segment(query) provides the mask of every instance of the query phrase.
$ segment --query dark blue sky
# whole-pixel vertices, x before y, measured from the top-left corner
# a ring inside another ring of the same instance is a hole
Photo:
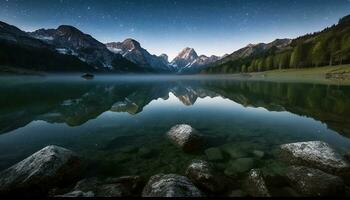
[[[186,46],[195,48],[199,54],[216,55],[221,55],[232,52],[250,43],[269,42],[277,38],[293,38],[311,32],[318,31],[337,22],[340,17],[350,14],[350,0],[0,0],[0,20],[15,25],[24,30],[29,31],[41,28],[55,28],[59,25],[64,24],[72,25],[93,36],[102,42],[121,41],[127,38],[133,38],[140,41],[142,45],[152,53],[157,54],[166,53],[173,57]]]

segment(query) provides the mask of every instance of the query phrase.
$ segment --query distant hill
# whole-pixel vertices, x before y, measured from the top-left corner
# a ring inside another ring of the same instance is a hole
[[[292,40],[287,39],[277,40],[268,44],[264,44],[250,45],[235,52],[221,60],[210,65],[201,71],[201,73],[206,74],[244,73],[249,72],[258,72],[276,69],[299,68],[340,65],[350,63],[350,15],[339,20],[339,23],[320,32],[305,35]]]

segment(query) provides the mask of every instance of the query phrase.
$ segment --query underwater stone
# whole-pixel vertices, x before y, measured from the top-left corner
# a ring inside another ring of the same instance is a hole
[[[194,160],[189,166],[186,171],[186,176],[190,178],[196,186],[202,188],[211,192],[219,192],[226,188],[224,177],[217,172],[210,163],[207,162],[202,160]]]
[[[265,155],[265,153],[263,151],[255,150],[252,152],[254,156],[260,159],[264,157]]]
[[[247,172],[253,168],[254,168],[254,162],[255,162],[253,158],[242,158],[231,161],[230,161],[227,168],[225,170],[225,174],[228,176],[233,176],[235,177],[240,175],[246,172]]]
[[[59,184],[70,182],[78,175],[81,170],[81,161],[77,155],[68,149],[56,146],[47,146],[20,162],[0,173],[0,194],[5,194],[7,193],[16,194],[16,192],[22,192],[23,195],[35,196],[36,195],[42,195],[48,192],[53,187]]]
[[[222,151],[226,153],[233,159],[244,158],[248,156],[248,153],[241,149],[240,146],[239,146],[235,144],[226,144],[221,147]]]
[[[92,191],[96,191],[99,184],[101,184],[101,181],[97,178],[93,177],[95,178],[88,178],[81,180],[78,182],[76,184],[74,188],[75,191],[80,191],[85,192]]]
[[[92,191],[88,192],[76,191],[72,191],[72,192],[62,195],[57,195],[54,197],[58,197],[60,198],[65,197],[69,198],[80,197],[95,197],[95,195]]]
[[[345,185],[342,179],[336,176],[328,174],[320,170],[306,167],[298,166],[290,166],[287,171],[286,177],[291,186],[301,193],[306,196],[338,196],[343,194],[345,190]]]
[[[271,196],[269,191],[268,189],[262,173],[259,169],[252,169],[249,173],[245,185],[246,191],[250,196],[255,197],[269,197]]]
[[[86,192],[90,191],[94,193],[96,197],[129,197],[138,196],[141,192],[143,184],[142,178],[139,176],[125,176],[123,177],[113,178],[109,178],[102,180],[96,178],[92,178],[84,179],[78,182],[75,187],[73,191],[79,191]]]
[[[280,145],[281,150],[280,155],[281,160],[293,165],[299,165],[308,166],[319,169],[332,174],[340,175],[349,176],[350,172],[350,164],[346,161],[332,148],[327,143],[319,141],[312,141],[308,142],[303,142]]]
[[[189,179],[183,176],[178,175],[174,174],[157,174],[159,175],[152,176],[147,184],[144,189],[142,195],[144,197],[203,197],[204,195],[201,191],[192,184]]]
[[[202,147],[203,143],[204,145],[204,140],[202,136],[194,129],[190,126],[185,124],[180,124],[182,125],[177,125],[173,127],[168,131],[167,135],[170,139],[174,143],[180,147],[186,152],[192,152],[197,150]]]
[[[224,159],[223,155],[222,154],[220,149],[218,148],[210,148],[206,150],[205,153],[209,161],[220,161]]]

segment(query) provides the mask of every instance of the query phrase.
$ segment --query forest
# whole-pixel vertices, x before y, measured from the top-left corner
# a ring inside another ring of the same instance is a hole
[[[307,68],[325,66],[330,66],[346,64],[350,64],[350,16],[347,16],[339,20],[339,23],[320,32],[316,32],[312,34],[308,34],[295,39],[287,47],[281,48],[274,47],[264,52],[254,55],[248,57],[231,60],[225,63],[215,64],[212,65],[203,70],[202,73],[207,74],[215,73],[219,74],[232,73],[240,73],[259,72],[278,69],[287,69],[292,68],[296,69],[301,68]]]

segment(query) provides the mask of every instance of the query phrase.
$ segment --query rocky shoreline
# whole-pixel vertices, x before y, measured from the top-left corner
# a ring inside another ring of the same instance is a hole
[[[207,196],[236,197],[312,196],[350,196],[350,173],[349,154],[343,156],[339,154],[328,144],[321,141],[311,141],[280,145],[278,153],[278,159],[288,165],[284,173],[266,174],[263,169],[255,168],[252,158],[247,158],[238,151],[232,151],[232,147],[222,149],[231,156],[237,158],[229,167],[223,170],[212,164],[223,158],[222,151],[214,147],[204,150],[208,160],[194,160],[183,170],[183,174],[157,174],[148,178],[139,176],[107,177],[83,177],[83,172],[85,168],[84,159],[68,149],[57,146],[48,146],[0,173],[0,196],[51,197],[203,197]],[[173,126],[167,134],[167,138],[186,153],[196,150],[206,143],[207,138],[190,126],[185,124]],[[254,150],[253,154],[257,157],[265,157],[264,152]]]

